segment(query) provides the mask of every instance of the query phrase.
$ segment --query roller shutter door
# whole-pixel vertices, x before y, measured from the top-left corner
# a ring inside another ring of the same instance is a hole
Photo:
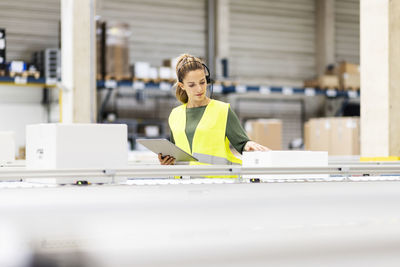
[[[131,33],[130,42],[130,62],[142,61],[146,61],[155,66],[160,66],[163,59],[175,57],[183,53],[190,53],[202,57],[206,56],[206,0],[200,0],[111,0],[102,0],[99,6],[98,13],[103,20],[110,21],[127,22],[130,26]]]
[[[335,58],[337,62],[345,60],[350,62],[359,64],[360,60],[360,14],[359,10],[360,8],[360,4],[359,0],[336,0],[335,3]]]
[[[315,74],[315,0],[284,0],[280,1],[270,0],[230,0],[230,76],[239,80],[270,81],[277,83],[280,79],[298,82],[311,77]]]

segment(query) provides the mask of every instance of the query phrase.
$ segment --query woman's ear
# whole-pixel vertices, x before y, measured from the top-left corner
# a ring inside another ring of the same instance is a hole
[[[178,86],[183,90],[185,90],[184,85],[182,82],[178,82]]]

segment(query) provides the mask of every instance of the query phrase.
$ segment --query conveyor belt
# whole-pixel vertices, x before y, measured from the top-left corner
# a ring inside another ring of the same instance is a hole
[[[324,179],[328,181],[333,177],[342,177],[349,178],[354,175],[361,176],[365,176],[368,181],[368,176],[390,175],[395,176],[400,175],[400,164],[386,165],[357,164],[359,165],[343,165],[320,167],[270,167],[266,168],[254,167],[244,167],[233,165],[216,165],[208,166],[202,165],[192,166],[184,165],[164,166],[158,165],[132,166],[128,168],[111,170],[97,169],[77,169],[55,170],[37,170],[27,169],[23,167],[6,167],[0,168],[0,181],[19,180],[25,180],[30,178],[41,179],[57,178],[61,179],[65,182],[81,179],[98,179],[100,183],[109,182],[116,182],[123,181],[130,178],[174,178],[174,176],[192,177],[207,176],[236,175],[240,177],[245,175],[257,177],[257,175],[276,175],[276,180],[281,175],[309,175],[313,177],[317,174],[327,174],[331,177]]]

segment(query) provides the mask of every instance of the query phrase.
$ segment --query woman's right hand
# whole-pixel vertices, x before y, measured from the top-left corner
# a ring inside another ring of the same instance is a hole
[[[158,154],[158,158],[159,160],[161,165],[174,165],[175,163],[175,158],[171,156],[168,155],[164,156],[160,153]]]

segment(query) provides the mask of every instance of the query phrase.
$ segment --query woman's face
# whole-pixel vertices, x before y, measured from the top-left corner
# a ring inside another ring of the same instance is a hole
[[[201,102],[206,100],[207,99],[206,95],[207,85],[204,69],[197,69],[199,70],[194,70],[187,73],[183,80],[183,86],[181,86],[183,90],[185,90],[187,94],[189,99],[188,102],[197,103],[201,103]]]

